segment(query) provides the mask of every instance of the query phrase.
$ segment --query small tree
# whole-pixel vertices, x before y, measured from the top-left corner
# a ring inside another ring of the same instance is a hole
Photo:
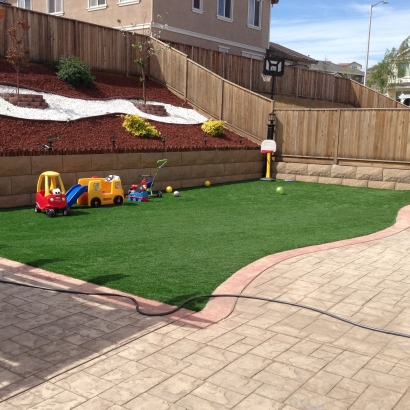
[[[19,74],[21,70],[25,70],[29,65],[29,49],[26,47],[24,47],[24,42],[27,32],[31,28],[25,20],[21,20],[16,23],[9,29],[5,31],[10,40],[13,46],[7,50],[6,54],[6,58],[9,63],[15,68],[17,76],[17,94],[19,94]]]
[[[367,84],[376,88],[378,92],[385,94],[388,88],[394,88],[393,82],[396,77],[403,77],[403,72],[404,64],[408,58],[407,54],[410,49],[410,36],[403,41],[398,49],[394,48],[390,50],[386,50],[383,60],[374,65],[369,71],[369,76],[367,80]]]
[[[146,88],[145,81],[146,83],[148,63],[151,56],[156,55],[170,47],[169,45],[165,45],[156,49],[154,46],[155,39],[159,39],[161,31],[159,30],[154,30],[152,22],[148,28],[145,28],[144,27],[143,34],[144,38],[130,45],[139,52],[139,57],[133,61],[138,64],[141,68],[141,74],[140,81],[142,82],[143,90],[143,99],[145,105],[146,103]],[[157,17],[161,20],[163,19],[159,14]],[[120,25],[122,21],[118,19],[117,21]],[[132,32],[133,36],[136,33]],[[143,26],[145,27],[145,20]],[[167,27],[165,25],[160,27]],[[135,26],[133,23],[131,26]]]

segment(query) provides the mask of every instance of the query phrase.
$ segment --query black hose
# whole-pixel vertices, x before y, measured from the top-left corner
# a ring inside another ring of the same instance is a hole
[[[130,300],[135,304],[136,310],[139,314],[152,317],[163,316],[173,314],[190,302],[198,299],[209,298],[217,298],[221,297],[238,298],[250,299],[282,304],[310,310],[333,318],[357,327],[385,334],[408,338],[410,338],[410,334],[377,328],[361,324],[314,307],[309,306],[277,299],[266,298],[262,297],[237,294],[221,294],[201,295],[189,298],[178,306],[167,311],[153,313],[141,311],[137,300],[130,296],[116,293],[94,292],[85,292],[46,287],[2,280],[0,278],[0,283],[26,287],[48,291],[80,295],[99,296],[105,296],[125,298]]]

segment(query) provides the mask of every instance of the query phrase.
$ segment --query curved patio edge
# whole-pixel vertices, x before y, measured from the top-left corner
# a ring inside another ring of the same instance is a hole
[[[320,251],[354,245],[385,238],[398,233],[410,227],[410,205],[402,208],[398,213],[395,224],[383,230],[364,236],[318,245],[314,245],[281,252],[264,257],[242,268],[215,289],[214,294],[240,294],[256,278],[269,268],[290,258]],[[83,281],[78,279],[37,268],[0,257],[0,268],[13,273],[17,273],[34,280],[42,282],[44,287],[58,287],[72,291],[115,293],[131,297],[137,300],[141,310],[148,312],[162,312],[173,309],[175,307],[163,303],[147,299]],[[194,312],[187,309],[181,309],[175,314],[164,316],[172,321],[178,321],[201,328],[205,328],[227,317],[235,308],[237,298],[211,298],[201,312]],[[113,297],[104,297],[115,303],[125,306],[134,307],[132,301]]]
[[[235,273],[219,286],[212,294],[239,294],[256,278],[269,268],[290,258],[316,252],[354,245],[381,239],[398,233],[410,227],[410,204],[399,210],[397,215],[395,224],[383,230],[374,233],[359,237],[337,241],[323,244],[304,247],[269,255],[258,260],[244,267]],[[204,322],[205,318],[209,321],[217,322],[227,317],[233,310],[237,302],[237,298],[215,298],[210,300],[202,311],[192,314],[180,320],[182,320],[195,325],[195,321]]]

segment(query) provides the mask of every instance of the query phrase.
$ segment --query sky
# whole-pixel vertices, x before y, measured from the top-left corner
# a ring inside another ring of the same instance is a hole
[[[326,60],[336,64],[343,63],[357,62],[363,66],[364,72],[366,59],[370,13],[371,5],[377,4],[378,0],[369,1],[365,0],[346,1],[336,0],[281,0],[271,9],[271,20],[270,41],[289,48],[318,60]],[[410,35],[410,0],[388,0],[388,4],[380,3],[372,8],[371,30],[368,68],[372,66],[383,59],[386,49],[398,48],[404,39]]]

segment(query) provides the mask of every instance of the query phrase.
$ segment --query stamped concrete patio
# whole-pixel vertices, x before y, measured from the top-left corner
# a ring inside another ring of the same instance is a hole
[[[386,409],[404,410],[410,408],[410,339],[364,330],[309,310],[256,300],[213,299],[201,313],[184,310],[170,317],[147,317],[139,315],[129,303],[88,296],[78,296],[0,284],[0,410],[47,409],[110,410],[129,409],[177,410],[188,409],[281,409],[285,410]],[[410,206],[401,210],[394,226],[376,234],[336,243],[304,248],[269,256],[244,268],[217,289],[214,293],[239,293],[281,299],[316,307],[367,325],[410,334]],[[99,287],[6,260],[0,259],[0,279],[84,291],[103,291]],[[167,309],[160,304],[142,300],[141,308],[149,310]]]

